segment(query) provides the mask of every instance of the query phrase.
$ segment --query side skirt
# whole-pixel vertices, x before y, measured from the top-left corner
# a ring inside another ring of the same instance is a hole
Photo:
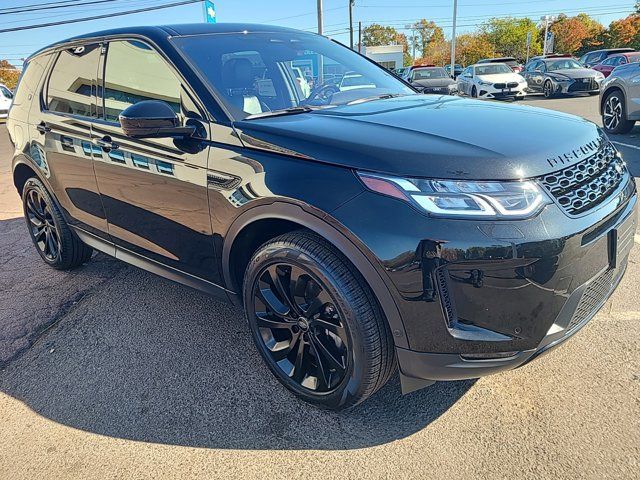
[[[115,245],[84,230],[75,226],[71,226],[80,239],[86,244],[97,250],[122,261],[165,278],[204,292],[217,298],[232,302],[239,301],[238,295],[216,284],[177,269],[170,267],[131,251]]]

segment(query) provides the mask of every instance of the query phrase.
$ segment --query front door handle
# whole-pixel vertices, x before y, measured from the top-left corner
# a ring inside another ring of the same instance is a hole
[[[109,136],[105,136],[101,138],[96,138],[92,139],[92,143],[107,152],[111,150],[115,150],[119,148],[119,145],[113,142]]]
[[[41,133],[42,134],[44,134],[51,131],[51,128],[43,121],[44,122],[40,122],[36,127],[37,131]]]

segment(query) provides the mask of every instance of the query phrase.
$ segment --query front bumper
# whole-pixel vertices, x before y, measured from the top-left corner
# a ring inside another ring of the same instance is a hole
[[[612,293],[624,274],[638,221],[637,194],[633,178],[627,173],[619,188],[605,202],[578,217],[569,217],[555,204],[548,206],[535,218],[517,221],[469,221],[427,217],[397,201],[391,200],[366,192],[333,213],[338,218],[351,219],[351,229],[373,253],[386,272],[389,288],[398,307],[404,325],[408,347],[396,348],[404,391],[410,391],[435,381],[475,378],[521,366],[568,339],[593,317]],[[369,226],[379,224],[380,212],[384,212],[386,234]]]
[[[496,88],[492,85],[487,86],[483,85],[476,87],[478,92],[478,98],[485,99],[508,99],[521,98],[525,96],[527,84],[525,83],[512,88]]]
[[[565,95],[571,95],[588,93],[590,94],[599,93],[601,82],[594,79],[586,79],[587,81],[583,81],[584,79],[580,79],[569,82],[559,82],[553,81],[557,93]]]

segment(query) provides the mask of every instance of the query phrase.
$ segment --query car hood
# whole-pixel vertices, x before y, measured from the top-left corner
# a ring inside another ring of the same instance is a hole
[[[572,69],[560,70],[548,72],[549,75],[552,76],[556,75],[563,76],[571,78],[584,78],[593,77],[597,75],[597,71],[590,68],[585,68],[581,69]]]
[[[444,87],[455,83],[454,79],[448,78],[439,78],[435,79],[424,79],[416,80],[412,81],[412,84],[417,86],[429,88],[436,87]]]
[[[559,169],[590,154],[589,146],[600,137],[596,125],[576,116],[545,109],[449,97],[411,95],[294,115],[238,121],[234,125],[246,146],[367,171],[415,177],[485,179],[508,180],[539,176]]]
[[[477,78],[482,81],[490,83],[518,82],[522,81],[523,77],[516,73],[501,73],[503,74],[481,75],[477,75],[476,79]]]

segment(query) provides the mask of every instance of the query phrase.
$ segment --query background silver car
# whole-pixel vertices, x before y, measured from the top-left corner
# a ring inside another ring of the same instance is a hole
[[[630,63],[615,68],[611,74],[602,84],[600,96],[600,112],[602,116],[602,122],[606,132],[614,134],[622,134],[630,132],[633,128],[636,121],[640,119],[640,63]]]

